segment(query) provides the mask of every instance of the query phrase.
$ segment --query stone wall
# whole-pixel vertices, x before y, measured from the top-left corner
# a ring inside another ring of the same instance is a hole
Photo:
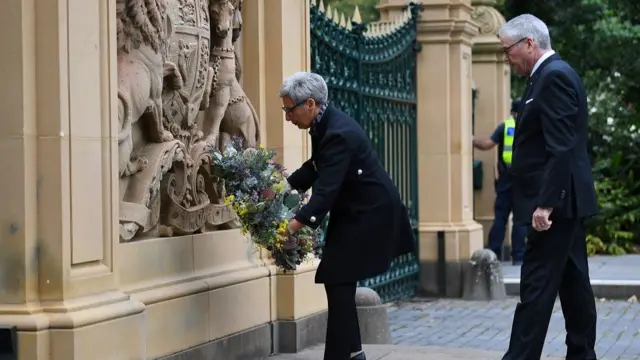
[[[163,0],[144,2],[113,0],[55,1],[9,0],[0,14],[0,40],[7,51],[1,71],[6,81],[0,101],[5,117],[0,142],[5,150],[2,203],[3,249],[1,261],[0,324],[17,325],[20,359],[148,359],[168,356],[193,347],[190,356],[215,353],[226,359],[251,355],[264,355],[278,350],[279,334],[301,321],[321,323],[326,305],[322,288],[313,283],[317,262],[307,264],[294,274],[278,274],[267,255],[254,251],[236,227],[233,216],[222,203],[223,187],[206,172],[209,149],[224,146],[225,134],[241,133],[251,147],[259,142],[276,149],[289,169],[297,167],[308,154],[307,134],[285,124],[276,93],[284,77],[308,67],[308,42],[304,35],[293,40],[288,34],[308,33],[308,4],[294,0],[253,1],[241,4],[239,0]],[[242,45],[243,86],[236,80],[234,45]],[[150,6],[140,18],[125,3]],[[304,341],[321,341],[321,333]],[[242,21],[241,43],[236,37]]]

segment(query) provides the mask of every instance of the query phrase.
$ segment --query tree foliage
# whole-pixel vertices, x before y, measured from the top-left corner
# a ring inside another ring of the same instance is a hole
[[[336,8],[340,14],[341,13],[350,18],[353,16],[356,6],[358,6],[362,21],[365,22],[371,22],[379,20],[380,14],[376,6],[377,6],[380,0],[323,0],[325,7],[330,4],[332,8]]]
[[[634,249],[640,237],[640,137],[639,107],[640,103],[640,59],[640,2],[628,0],[540,0],[536,1],[502,0],[499,6],[506,19],[525,13],[536,15],[549,26],[554,49],[581,74],[588,93],[590,112],[590,148],[594,161],[594,172],[601,210],[600,214],[588,223],[588,244],[590,253],[609,253],[620,254]],[[518,96],[521,90],[521,80],[514,78],[514,95]]]

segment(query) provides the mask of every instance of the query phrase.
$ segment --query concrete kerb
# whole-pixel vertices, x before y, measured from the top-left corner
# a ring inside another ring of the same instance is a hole
[[[598,298],[626,300],[635,295],[636,297],[640,298],[640,280],[610,280],[592,279],[591,282],[594,296]],[[505,277],[504,280],[507,295],[512,296],[519,296],[520,279],[512,277]]]

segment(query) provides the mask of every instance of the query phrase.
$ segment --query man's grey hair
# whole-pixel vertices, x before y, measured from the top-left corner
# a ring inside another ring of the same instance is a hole
[[[531,14],[523,14],[512,19],[502,26],[499,32],[499,36],[508,38],[514,41],[529,37],[543,50],[551,50],[551,41],[548,28],[543,21]]]
[[[319,104],[325,104],[328,100],[328,88],[323,76],[309,72],[298,72],[285,79],[279,93],[280,99],[288,95],[295,104],[303,102],[310,98]]]

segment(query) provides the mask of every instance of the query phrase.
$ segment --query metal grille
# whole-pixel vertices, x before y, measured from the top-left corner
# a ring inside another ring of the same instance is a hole
[[[408,6],[403,22],[376,27],[375,35],[366,33],[370,26],[353,22],[346,27],[338,24],[312,3],[311,10],[311,47],[312,71],[323,76],[329,86],[329,99],[332,105],[353,117],[363,128],[368,135],[379,158],[396,185],[408,209],[415,235],[417,240],[418,206],[417,156],[416,70],[417,52],[421,50],[416,40],[419,7],[413,3]],[[408,254],[396,258],[386,273],[363,281],[358,285],[373,289],[387,302],[414,296],[418,286],[419,264],[417,254]]]

